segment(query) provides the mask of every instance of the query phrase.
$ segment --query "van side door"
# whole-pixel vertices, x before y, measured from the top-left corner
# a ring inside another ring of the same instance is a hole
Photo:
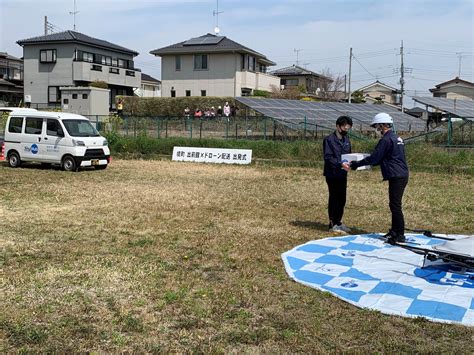
[[[44,152],[44,148],[41,144],[42,139],[43,123],[43,118],[39,117],[26,117],[25,121],[24,130],[21,141],[21,151],[20,153],[21,159],[29,161],[38,161],[42,159]]]
[[[64,144],[64,132],[62,127],[58,119],[52,118],[46,118],[46,128],[43,132],[41,143],[42,146],[43,158],[46,161],[54,163],[60,163],[61,157],[64,153],[61,148]]]

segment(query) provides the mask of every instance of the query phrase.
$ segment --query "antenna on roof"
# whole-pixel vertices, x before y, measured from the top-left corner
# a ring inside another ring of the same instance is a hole
[[[76,14],[80,12],[78,11],[76,11],[76,0],[74,0],[74,11],[68,13],[71,14],[74,16],[74,23],[73,28],[75,32],[76,29]]]
[[[223,13],[223,11],[221,11],[219,12],[218,4],[219,2],[220,1],[216,0],[217,4],[217,9],[213,11],[213,16],[217,17],[216,18],[216,27],[214,29],[215,34],[218,35],[220,31],[218,19],[220,13]]]
[[[296,54],[296,66],[300,65],[299,64],[299,52],[303,50],[304,49],[294,49],[294,51]]]

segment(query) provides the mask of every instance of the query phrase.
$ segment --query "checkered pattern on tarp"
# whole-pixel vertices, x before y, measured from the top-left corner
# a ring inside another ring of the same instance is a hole
[[[356,306],[379,311],[383,313],[409,317],[424,317],[433,321],[464,324],[474,327],[474,270],[446,264],[441,261],[430,263],[428,260],[423,269],[423,256],[402,248],[385,243],[381,238],[382,234],[365,234],[314,240],[281,254],[286,270],[291,278],[298,282],[317,289],[328,292]],[[426,237],[420,234],[406,234],[407,242],[420,247],[429,248],[433,245],[443,243],[443,240]],[[448,235],[452,238],[467,237],[459,235]]]

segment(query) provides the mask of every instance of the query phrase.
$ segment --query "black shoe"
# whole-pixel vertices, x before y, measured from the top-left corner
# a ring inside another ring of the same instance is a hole
[[[392,245],[394,245],[398,243],[405,243],[406,241],[405,235],[393,234],[389,236],[386,242]]]

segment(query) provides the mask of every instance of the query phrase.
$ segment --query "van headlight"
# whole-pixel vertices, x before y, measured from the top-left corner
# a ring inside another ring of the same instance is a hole
[[[108,146],[108,141],[105,139],[103,142],[103,146]]]
[[[72,142],[74,146],[85,146],[85,142],[80,140],[77,140],[73,139]]]

